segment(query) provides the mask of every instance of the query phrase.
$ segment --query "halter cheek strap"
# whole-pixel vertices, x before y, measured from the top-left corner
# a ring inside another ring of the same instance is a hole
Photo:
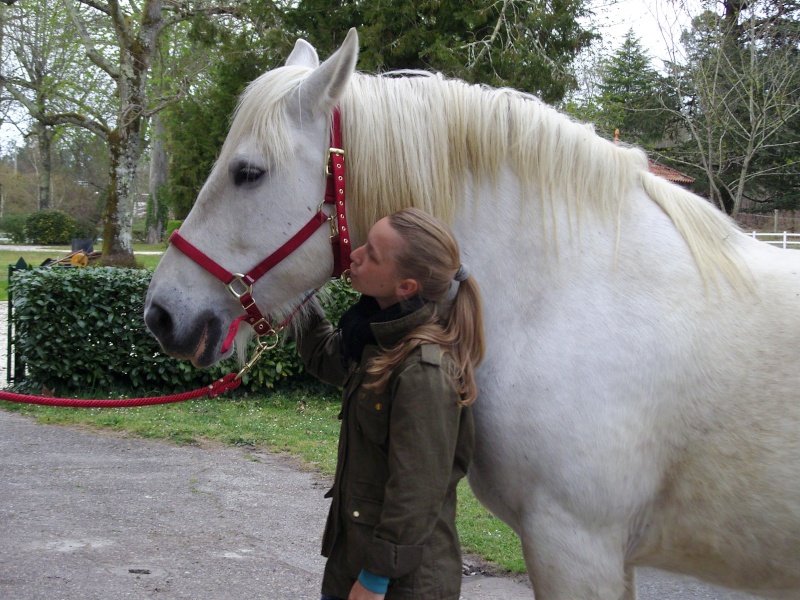
[[[277,332],[286,326],[294,315],[313,294],[309,295],[284,321],[273,328],[271,317],[261,312],[252,296],[253,284],[303,244],[326,222],[330,222],[334,266],[332,277],[339,277],[350,265],[350,240],[346,217],[345,194],[346,190],[344,153],[342,141],[340,111],[337,106],[332,113],[331,132],[331,145],[328,151],[325,169],[327,178],[326,193],[318,211],[295,235],[246,274],[230,272],[197,248],[176,231],[170,236],[170,243],[215,277],[223,282],[230,293],[239,300],[246,313],[233,321],[221,349],[222,353],[228,352],[242,320],[250,324],[258,336],[275,335],[277,345]],[[324,203],[334,205],[334,213],[329,217],[321,210]]]
[[[345,156],[343,148],[340,111],[337,106],[332,112],[331,143],[328,153],[325,172],[327,177],[327,185],[324,203],[334,205],[334,212],[331,217],[331,241],[333,248],[334,267],[332,277],[337,279],[345,271],[350,268],[350,257],[351,245],[347,222],[345,206],[346,187],[345,170]]]

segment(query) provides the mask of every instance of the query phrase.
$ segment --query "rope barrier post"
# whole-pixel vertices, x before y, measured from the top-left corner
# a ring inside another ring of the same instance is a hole
[[[213,398],[221,394],[237,389],[242,384],[242,376],[252,368],[264,352],[274,349],[279,342],[279,333],[271,328],[266,335],[270,341],[263,341],[260,336],[256,339],[257,347],[250,361],[238,372],[232,372],[208,385],[189,392],[164,396],[132,398],[112,400],[60,398],[35,396],[26,394],[21,394],[0,390],[0,400],[28,404],[77,408],[119,408],[145,406],[182,402],[202,398]],[[309,298],[314,294],[310,294],[305,300]],[[284,327],[280,324],[279,330]]]
[[[13,294],[11,284],[13,273],[31,268],[21,256],[15,265],[8,265],[8,296],[7,305],[8,311],[7,315],[8,319],[7,326],[7,368],[6,373],[7,383],[18,382],[24,379],[26,365],[16,347],[14,336],[13,319]]]
[[[6,337],[7,346],[6,361],[7,359],[6,372],[6,383],[12,383],[12,324],[13,318],[12,299],[11,282],[14,269],[13,265],[9,264],[7,280],[8,284],[7,299],[7,339]]]
[[[44,397],[17,393],[0,390],[0,400],[5,401],[29,404],[78,408],[117,408],[146,406],[182,402],[202,398],[213,398],[221,394],[237,389],[242,383],[242,376],[251,370],[263,353],[274,349],[280,341],[279,332],[285,327],[300,308],[319,291],[315,289],[305,297],[298,307],[280,324],[273,329],[267,322],[268,330],[256,338],[256,348],[251,358],[238,373],[232,372],[208,385],[192,391],[172,395],[111,400],[62,398]],[[9,274],[13,267],[9,266]]]

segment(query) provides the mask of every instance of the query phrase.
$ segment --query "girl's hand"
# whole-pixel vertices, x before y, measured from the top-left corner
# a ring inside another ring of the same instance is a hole
[[[385,594],[374,593],[366,589],[360,582],[356,581],[348,596],[348,600],[382,600],[385,598]]]

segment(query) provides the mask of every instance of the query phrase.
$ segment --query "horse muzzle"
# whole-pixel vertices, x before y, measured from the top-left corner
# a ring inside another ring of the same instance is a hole
[[[149,301],[145,309],[144,320],[148,328],[156,338],[164,351],[174,358],[190,360],[194,366],[202,368],[211,366],[220,359],[219,350],[223,328],[221,319],[209,311],[204,311],[195,317],[188,326],[183,325],[179,327],[175,315],[167,308],[157,302]]]

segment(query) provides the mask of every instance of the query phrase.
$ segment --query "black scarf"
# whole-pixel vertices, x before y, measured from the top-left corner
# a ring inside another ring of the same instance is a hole
[[[344,313],[339,322],[339,328],[342,332],[341,339],[341,351],[343,363],[346,367],[351,361],[360,362],[365,345],[378,344],[370,327],[371,323],[381,323],[396,320],[406,316],[421,308],[424,304],[423,300],[417,296],[403,301],[381,310],[376,300],[371,297],[362,295],[359,301]]]

